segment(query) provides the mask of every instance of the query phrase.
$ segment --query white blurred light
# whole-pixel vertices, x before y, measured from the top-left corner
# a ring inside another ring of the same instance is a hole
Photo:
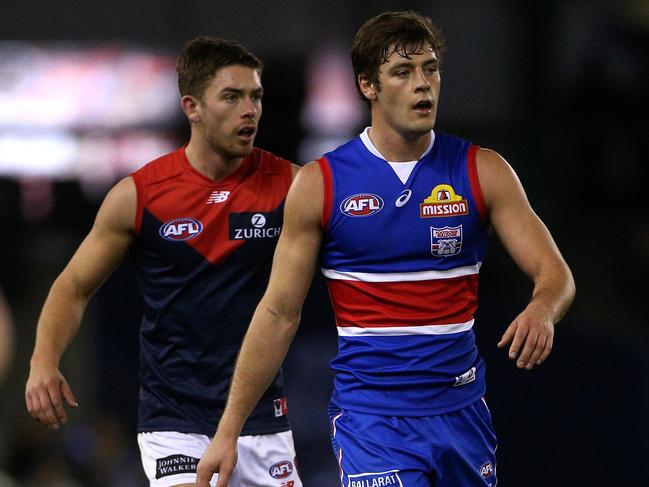
[[[109,184],[147,162],[175,148],[177,143],[168,131],[180,118],[174,57],[147,49],[113,44],[91,47],[68,43],[38,45],[22,42],[0,42],[0,174],[18,177],[47,177],[55,179],[79,178],[84,181]]]

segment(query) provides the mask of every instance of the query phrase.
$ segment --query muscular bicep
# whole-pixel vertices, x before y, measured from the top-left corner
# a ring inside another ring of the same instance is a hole
[[[315,163],[310,163],[300,170],[292,185],[286,200],[283,229],[275,252],[269,286],[262,302],[273,312],[291,319],[297,319],[314,274],[322,238],[322,230],[320,224],[320,216],[322,208],[323,183],[319,167]]]
[[[537,276],[544,265],[563,262],[558,249],[545,225],[532,209],[518,177],[506,161],[499,154],[482,148],[478,153],[477,163],[479,180],[486,204],[490,222],[499,238],[510,255],[519,267],[532,279]]]
[[[66,281],[76,289],[81,295],[90,296],[96,291],[123,259],[132,241],[134,234],[134,223],[136,207],[136,189],[131,177],[122,180],[110,190],[100,208],[92,228],[77,250],[59,278]]]

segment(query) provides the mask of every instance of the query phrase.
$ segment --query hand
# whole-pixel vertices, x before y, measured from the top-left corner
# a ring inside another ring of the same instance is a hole
[[[554,331],[554,324],[549,315],[536,307],[528,306],[523,312],[519,314],[506,330],[498,344],[498,348],[503,348],[510,344],[509,357],[516,362],[517,368],[530,370],[535,366],[541,365],[547,358],[552,350]]]
[[[229,480],[236,465],[237,459],[237,437],[230,441],[221,439],[217,433],[203,455],[197,466],[197,472],[196,487],[210,487],[210,481],[214,473],[219,473],[218,479],[216,487],[227,487]]]
[[[64,401],[71,407],[78,407],[77,401],[64,377],[56,366],[50,366],[32,365],[26,387],[25,396],[27,409],[32,417],[54,430],[58,430],[59,426],[67,422],[67,417],[64,406]]]

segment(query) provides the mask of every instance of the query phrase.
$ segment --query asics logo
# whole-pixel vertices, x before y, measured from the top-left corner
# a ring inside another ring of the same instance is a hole
[[[402,193],[397,199],[395,202],[395,206],[397,207],[401,207],[405,205],[409,200],[413,192],[409,189],[405,189]]]

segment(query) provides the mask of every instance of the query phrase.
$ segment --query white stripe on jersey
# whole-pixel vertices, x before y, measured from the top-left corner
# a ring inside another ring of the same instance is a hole
[[[474,265],[465,266],[447,270],[434,270],[394,273],[375,273],[355,272],[339,271],[332,269],[321,269],[324,276],[329,279],[368,282],[399,282],[420,281],[452,278],[478,274],[482,263],[480,262]]]
[[[374,327],[370,328],[352,327],[337,327],[339,336],[386,336],[412,335],[437,335],[457,333],[467,331],[473,327],[474,319],[464,323],[439,325],[410,326],[398,327]]]

